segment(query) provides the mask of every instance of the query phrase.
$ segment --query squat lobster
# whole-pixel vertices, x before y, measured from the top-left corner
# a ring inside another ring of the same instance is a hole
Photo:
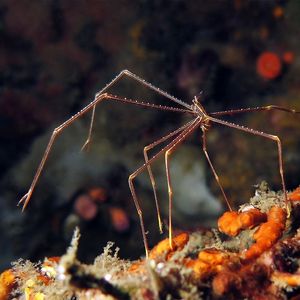
[[[208,154],[206,146],[206,134],[209,128],[211,122],[216,123],[275,141],[277,143],[278,153],[279,169],[286,206],[288,202],[283,170],[282,147],[279,137],[225,121],[217,118],[219,116],[248,112],[271,110],[279,110],[292,113],[300,113],[299,111],[278,106],[272,105],[261,107],[249,108],[207,113],[196,96],[192,101],[192,106],[153,85],[128,70],[124,70],[95,95],[95,99],[81,110],[59,126],[55,128],[34,177],[28,192],[20,199],[19,204],[23,204],[22,212],[26,207],[30,200],[35,187],[43,169],[50,152],[53,144],[57,136],[77,119],[92,109],[92,116],[87,139],[82,148],[83,149],[90,145],[96,105],[104,100],[112,100],[123,103],[136,105],[146,108],[150,108],[188,114],[194,118],[181,127],[152,143],[144,147],[144,153],[145,163],[130,175],[128,179],[129,186],[139,218],[147,258],[149,251],[141,206],[134,187],[133,181],[137,175],[147,169],[150,178],[155,200],[159,227],[162,232],[162,225],[156,190],[156,183],[151,168],[152,162],[164,154],[167,180],[169,203],[169,241],[171,249],[172,247],[172,199],[173,199],[169,165],[170,156],[175,149],[189,136],[199,127],[202,131],[203,151],[208,162],[225,201],[230,211],[233,211]],[[125,98],[105,92],[124,76],[129,77],[162,96],[181,106],[182,108],[152,104],[138,100]],[[149,159],[147,153],[151,149],[169,140],[169,143]]]

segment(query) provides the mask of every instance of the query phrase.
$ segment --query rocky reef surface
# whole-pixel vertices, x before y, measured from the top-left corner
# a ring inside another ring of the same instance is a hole
[[[270,191],[266,184],[261,184],[252,198],[237,211],[227,211],[218,219],[218,229],[203,230],[194,232],[178,232],[171,240],[168,238],[160,242],[149,252],[148,257],[133,261],[120,259],[113,243],[109,242],[102,253],[90,264],[83,264],[77,258],[77,251],[80,240],[79,228],[75,230],[70,246],[64,256],[47,258],[42,262],[35,263],[21,259],[11,264],[12,268],[2,272],[0,279],[0,299],[28,299],[32,300],[53,299],[140,299],[148,300],[161,299],[300,299],[300,233],[299,226],[300,204],[300,187],[288,194],[288,202],[285,202],[283,193]]]

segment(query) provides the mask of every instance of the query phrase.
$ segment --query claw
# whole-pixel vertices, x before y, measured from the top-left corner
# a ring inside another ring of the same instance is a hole
[[[88,138],[84,144],[81,149],[81,151],[89,151],[90,148],[91,140]]]
[[[31,197],[32,192],[31,188],[19,201],[17,205],[17,206],[21,206],[19,205],[23,204],[22,211],[23,213],[25,209],[28,204]]]
[[[17,205],[17,206],[21,206],[19,205],[22,204],[23,201],[27,198],[28,194],[27,192],[19,201]]]

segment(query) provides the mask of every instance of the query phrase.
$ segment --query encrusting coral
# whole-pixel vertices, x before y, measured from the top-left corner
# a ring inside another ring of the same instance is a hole
[[[257,257],[272,246],[281,237],[286,226],[286,214],[285,210],[279,207],[273,206],[268,213],[268,217],[267,222],[263,223],[254,234],[253,237],[256,243],[253,244],[245,253],[245,259],[251,259]]]
[[[235,236],[242,230],[246,229],[250,229],[263,222],[266,220],[266,214],[261,212],[257,209],[256,208],[252,208],[247,211],[244,211],[240,213],[235,211],[232,211],[226,212],[219,218],[218,223],[219,230],[224,233],[231,236]]]
[[[171,246],[168,239],[161,240],[149,253],[149,258],[131,262],[118,258],[118,249],[113,251],[113,244],[109,243],[102,254],[96,258],[93,264],[87,265],[78,261],[76,255],[80,237],[78,228],[75,230],[71,245],[64,256],[45,259],[43,263],[34,264],[28,261],[17,261],[12,268],[3,272],[0,278],[0,300],[11,299],[41,300],[48,299],[140,299],[148,300],[161,299],[280,299],[300,299],[300,231],[299,227],[300,207],[300,187],[289,194],[290,216],[287,215],[285,202],[282,192],[276,193],[265,188],[259,188],[254,197],[238,211],[225,212],[219,219],[218,226],[221,233],[216,230],[199,231],[191,233],[183,232],[173,237]]]
[[[14,284],[15,278],[13,271],[9,269],[3,272],[0,277],[0,299],[6,299],[11,292],[13,288]]]

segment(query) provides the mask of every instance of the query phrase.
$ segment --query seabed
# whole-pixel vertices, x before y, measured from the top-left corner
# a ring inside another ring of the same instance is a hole
[[[219,218],[218,229],[196,231],[191,233],[183,232],[173,237],[172,248],[168,239],[162,240],[149,252],[149,257],[134,261],[123,260],[118,257],[118,250],[111,241],[92,264],[83,264],[77,258],[77,251],[80,240],[79,228],[75,230],[70,246],[64,256],[46,258],[43,262],[35,263],[21,259],[13,263],[11,268],[2,273],[0,279],[0,300],[11,299],[41,300],[46,299],[142,299],[146,300],[163,299],[270,299],[300,299],[300,187],[288,194],[288,209],[282,192],[271,191],[265,186],[261,186],[247,204],[240,207],[239,211],[227,211]]]

